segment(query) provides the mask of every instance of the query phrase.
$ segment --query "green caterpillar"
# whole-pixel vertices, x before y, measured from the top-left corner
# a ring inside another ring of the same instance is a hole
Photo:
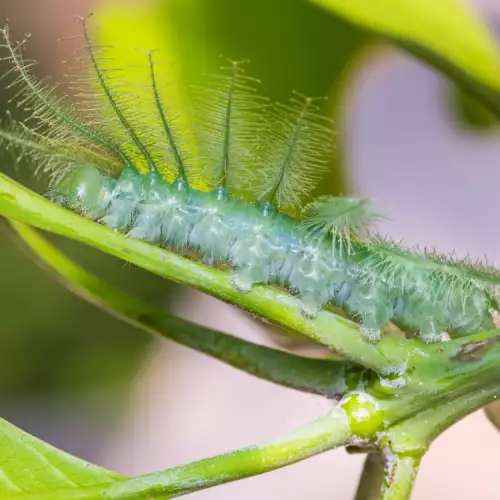
[[[376,342],[390,321],[408,335],[418,335],[426,342],[439,341],[441,333],[466,334],[494,327],[492,313],[499,309],[493,293],[499,277],[491,270],[431,254],[408,251],[391,242],[369,237],[366,229],[376,216],[365,199],[322,197],[307,205],[298,219],[287,214],[298,207],[324,173],[324,166],[334,146],[332,124],[319,114],[313,99],[294,96],[288,105],[271,105],[255,95],[254,81],[243,74],[240,63],[232,63],[229,76],[216,77],[212,87],[197,100],[195,108],[201,118],[198,136],[203,178],[210,190],[192,188],[190,162],[183,150],[167,104],[163,102],[152,52],[147,57],[150,102],[134,101],[133,91],[118,93],[110,72],[100,64],[100,51],[93,44],[84,18],[82,23],[92,71],[103,100],[99,101],[107,119],[98,118],[95,110],[82,105],[72,105],[47,84],[36,80],[22,54],[23,42],[14,44],[6,27],[2,32],[5,52],[15,78],[12,85],[20,89],[19,105],[31,111],[31,119],[23,123],[12,123],[0,133],[4,146],[32,159],[37,167],[52,174],[51,200],[86,217],[133,237],[202,259],[207,265],[228,265],[234,272],[234,286],[244,293],[257,283],[281,286],[298,295],[303,313],[314,317],[321,308],[335,305],[360,322],[366,340]],[[154,119],[150,113],[141,114],[141,106],[154,110]]]

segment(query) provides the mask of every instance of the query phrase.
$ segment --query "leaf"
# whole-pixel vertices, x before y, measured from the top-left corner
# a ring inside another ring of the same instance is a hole
[[[182,145],[182,153],[189,158],[190,168],[195,174],[200,168],[198,161],[198,148],[193,136],[194,110],[190,104],[189,87],[185,79],[184,61],[179,57],[174,33],[166,28],[162,13],[161,4],[157,5],[140,6],[124,9],[121,5],[106,3],[97,10],[95,23],[99,28],[94,35],[101,46],[113,47],[109,55],[98,62],[103,69],[121,68],[120,78],[110,84],[112,91],[120,92],[120,86],[126,79],[128,89],[133,88],[136,96],[136,105],[140,101],[141,112],[153,122],[157,121],[158,109],[153,98],[153,89],[158,92],[157,97],[167,111],[168,115],[175,116],[174,125],[176,142]],[[152,87],[151,73],[149,70],[148,51],[155,51],[154,58],[155,85],[156,89]],[[208,188],[200,176],[195,176],[196,180],[191,184],[198,189]]]
[[[303,0],[288,0],[285,14],[282,3],[266,0],[240,0],[234,3],[223,0],[160,0],[152,5],[149,1],[125,8],[119,3],[104,2],[96,7],[96,24],[102,27],[99,37],[101,44],[117,47],[139,47],[145,49],[159,49],[155,56],[169,64],[163,67],[163,78],[169,82],[162,95],[162,101],[169,103],[172,93],[179,96],[178,109],[185,110],[190,98],[190,89],[207,86],[207,74],[221,74],[221,66],[226,65],[220,55],[235,60],[250,59],[250,64],[244,69],[248,74],[261,80],[259,94],[286,104],[294,90],[309,96],[332,97],[321,102],[322,113],[332,116],[340,112],[339,98],[346,66],[351,58],[364,48],[367,35],[360,30],[321,11]],[[336,158],[332,158],[328,178],[318,190],[318,195],[346,191],[342,171]],[[130,71],[139,63],[140,51],[129,58],[125,52],[114,51],[113,67],[126,68],[127,79],[131,80]],[[184,123],[178,123],[181,130],[194,120],[183,112]],[[196,156],[192,150],[184,148],[191,158]]]
[[[18,493],[20,498],[25,497],[20,493],[41,493],[65,489],[82,488],[111,483],[126,479],[119,475],[96,466],[57,449],[26,433],[4,420],[0,418],[0,498]]]
[[[309,0],[365,30],[381,35],[440,68],[452,78],[465,85],[500,115],[500,51],[492,35],[473,10],[456,0]]]

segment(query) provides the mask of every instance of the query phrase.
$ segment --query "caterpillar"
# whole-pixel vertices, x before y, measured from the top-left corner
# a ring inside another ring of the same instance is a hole
[[[425,342],[438,342],[446,331],[451,337],[494,328],[493,316],[499,308],[494,293],[500,277],[494,269],[425,251],[412,250],[369,232],[370,224],[378,217],[368,200],[350,197],[320,197],[309,203],[304,202],[323,175],[334,146],[333,124],[321,114],[315,100],[295,93],[288,104],[271,103],[256,94],[257,81],[245,75],[242,62],[231,62],[226,74],[213,77],[210,87],[195,98],[193,107],[198,119],[195,136],[199,149],[198,159],[188,158],[175,118],[160,86],[154,51],[145,54],[144,70],[148,79],[148,100],[135,96],[131,85],[117,85],[116,73],[103,64],[103,50],[94,43],[85,17],[82,22],[88,65],[92,74],[78,79],[80,101],[59,95],[47,80],[37,81],[23,52],[25,41],[13,43],[7,26],[1,31],[4,60],[8,61],[19,106],[30,111],[30,117],[22,122],[9,121],[0,131],[1,144],[19,157],[27,158],[51,177],[49,197],[57,204],[126,235],[199,259],[209,266],[227,266],[232,270],[234,285],[244,294],[257,283],[286,288],[298,296],[302,313],[314,318],[320,310],[334,305],[359,322],[366,341],[377,342],[386,326],[392,323],[408,336],[417,336]],[[197,161],[201,166],[201,177],[207,188],[196,188],[192,181],[200,172],[192,167]]]

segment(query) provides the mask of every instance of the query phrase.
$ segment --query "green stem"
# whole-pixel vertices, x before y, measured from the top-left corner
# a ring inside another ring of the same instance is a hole
[[[315,319],[304,317],[299,310],[297,299],[282,291],[272,287],[256,286],[248,293],[244,294],[234,288],[229,272],[207,267],[161,249],[127,237],[61,208],[24,188],[0,173],[0,214],[84,242],[163,276],[191,286],[260,315],[287,329],[296,331],[339,352],[352,361],[380,372],[389,367],[395,367],[401,369],[406,380],[402,386],[376,388],[391,396],[401,394],[428,394],[430,398],[442,398],[444,393],[451,398],[455,397],[453,392],[468,390],[488,383],[498,377],[500,369],[500,344],[497,331],[483,333],[435,345],[425,345],[417,341],[396,339],[386,334],[378,344],[370,344],[365,341],[355,324],[328,311],[321,311]],[[424,404],[423,397],[414,398],[412,405]]]
[[[125,322],[150,333],[154,333],[211,356],[241,370],[271,382],[303,391],[322,395],[332,398],[344,393],[350,385],[356,386],[362,383],[365,370],[354,364],[347,362],[306,358],[262,346],[213,330],[186,321],[152,307],[147,304],[116,289],[87,272],[50,244],[35,230],[21,223],[11,221],[11,226],[22,241],[33,253],[41,264],[53,274],[67,288],[79,296],[112,314]]]
[[[152,474],[136,480],[131,480],[128,485],[124,483],[113,485],[112,490],[136,492],[145,492],[153,494],[168,494],[175,497],[205,488],[214,484],[221,484],[277,469],[305,459],[342,445],[346,443],[350,437],[349,424],[345,413],[341,408],[336,408],[326,416],[321,418],[310,424],[291,433],[283,438],[264,445],[252,447],[239,451],[204,460],[163,472]],[[148,482],[153,485],[148,489]]]
[[[410,456],[389,456],[381,497],[380,500],[406,500],[410,498],[413,486],[418,470],[420,463],[420,457]]]
[[[452,400],[445,400],[440,403],[429,404],[421,411],[399,422],[397,418],[388,416],[395,423],[380,436],[381,447],[390,446],[391,451],[397,454],[403,454],[423,455],[434,439],[451,426],[466,416],[490,403],[500,396],[500,386],[498,382],[489,386],[485,386],[478,390],[472,390],[458,395]]]
[[[471,401],[464,397],[440,406],[430,407],[418,414],[398,423],[398,419],[387,414],[388,421],[381,420],[386,402],[382,400],[377,401],[358,392],[356,402],[349,395],[329,414],[281,439],[264,446],[250,448],[176,468],[111,485],[105,492],[105,498],[136,498],[139,494],[177,496],[215,485],[261,473],[293,463],[338,446],[358,442],[361,436],[379,444],[387,461],[381,500],[405,500],[409,498],[422,456],[433,439],[444,430],[461,418],[490,401],[500,392],[498,385],[470,395]],[[399,400],[399,407],[406,406],[405,400]],[[386,426],[386,430],[381,430],[380,425]],[[75,498],[68,495],[67,500]]]
[[[386,463],[384,457],[381,453],[369,453],[366,458],[356,494],[355,500],[379,500],[384,480]]]
[[[208,267],[162,249],[110,230],[56,205],[16,183],[0,173],[0,215],[88,244],[161,276],[195,288],[225,301],[239,306],[269,320],[280,327],[297,332],[310,339],[326,346],[355,362],[379,372],[389,365],[404,361],[406,348],[414,347],[413,341],[403,342],[388,335],[376,344],[366,342],[355,323],[326,310],[320,311],[316,318],[307,318],[300,312],[298,300],[286,292],[270,286],[256,286],[248,293],[240,293],[233,284],[230,272]]]
[[[25,497],[31,500],[53,500],[57,499],[72,500],[96,500],[105,498],[109,500],[129,500],[141,498],[172,498],[222,484],[268,472],[295,463],[345,444],[350,438],[349,423],[345,412],[337,407],[328,414],[278,439],[259,446],[254,446],[181,466],[127,480],[84,489],[34,494]],[[7,496],[2,500],[15,500],[15,495]]]

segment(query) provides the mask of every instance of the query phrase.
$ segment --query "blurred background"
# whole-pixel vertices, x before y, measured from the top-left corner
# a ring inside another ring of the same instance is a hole
[[[338,121],[339,149],[323,191],[369,196],[389,219],[379,226],[380,231],[411,245],[427,246],[500,264],[500,249],[495,202],[500,182],[500,131],[483,109],[455,89],[439,74],[407,55],[372,38],[302,0],[144,0],[115,2],[106,0],[0,0],[0,23],[8,18],[15,39],[32,33],[27,55],[39,61],[36,74],[62,80],[64,60],[82,43],[77,40],[56,41],[79,32],[75,16],[94,12],[108,44],[162,50],[179,80],[187,85],[204,83],[204,74],[218,71],[221,54],[232,59],[251,58],[250,74],[262,80],[261,92],[272,99],[286,100],[293,89],[312,96],[329,96],[324,110]],[[14,244],[2,225],[0,235],[0,415],[25,430],[76,455],[122,473],[133,475],[153,471],[271,438],[326,412],[331,403],[260,381],[170,342],[157,340],[124,325],[68,293],[41,270]],[[129,292],[187,318],[260,342],[309,354],[314,347],[278,335],[246,315],[211,298],[177,286],[96,251],[62,239],[51,238],[84,266]],[[497,499],[500,486],[495,461],[500,437],[479,411],[440,437],[424,460],[413,498]],[[191,495],[203,499],[349,499],[354,493],[363,458],[337,450],[280,471]],[[0,169],[43,194],[47,184],[7,156],[2,159]],[[500,24],[500,7],[495,0],[472,2],[493,29]],[[9,93],[0,88],[0,117],[8,107]],[[0,75],[8,68],[0,62]]]

